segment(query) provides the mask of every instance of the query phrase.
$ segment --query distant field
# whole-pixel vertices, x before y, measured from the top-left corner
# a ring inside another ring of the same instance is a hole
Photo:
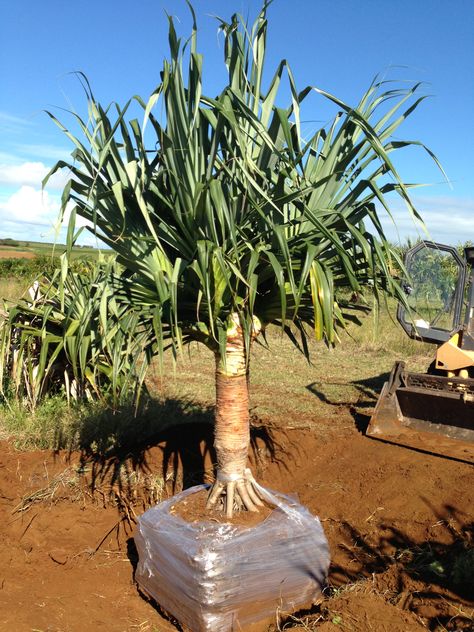
[[[0,239],[0,259],[6,259],[10,258],[19,259],[19,258],[30,259],[40,256],[59,256],[65,251],[66,247],[64,244],[57,244],[46,242],[25,241],[8,239]],[[96,257],[100,251],[95,248],[90,247],[74,246],[72,253],[73,258],[82,257]]]
[[[35,253],[29,250],[25,250],[17,248],[12,248],[0,247],[0,259],[18,258],[33,258],[37,255]]]
[[[45,274],[50,274],[60,266],[60,257],[65,251],[67,247],[63,244],[57,244],[40,242],[16,240],[5,238],[0,240],[0,299],[13,300],[24,292],[23,284],[27,287],[36,279]],[[77,246],[72,249],[71,259],[81,265],[82,261],[92,262],[98,259],[99,255],[108,253],[95,248]]]

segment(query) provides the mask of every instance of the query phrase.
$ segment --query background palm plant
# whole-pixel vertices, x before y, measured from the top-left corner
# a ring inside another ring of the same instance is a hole
[[[72,114],[82,133],[77,137],[51,115],[75,146],[72,163],[59,162],[52,171],[67,167],[72,175],[63,193],[63,210],[72,202],[78,214],[91,222],[93,232],[117,253],[117,259],[128,272],[127,295],[133,306],[152,309],[153,352],[160,355],[169,347],[175,355],[187,342],[200,341],[216,355],[216,425],[217,477],[209,498],[210,507],[225,495],[227,515],[231,516],[235,503],[254,511],[260,500],[251,474],[246,465],[249,439],[248,394],[249,353],[253,342],[269,323],[278,323],[306,355],[307,324],[317,337],[332,345],[337,339],[337,326],[344,326],[344,311],[357,308],[344,298],[368,285],[377,297],[380,291],[402,297],[401,289],[391,274],[391,262],[398,257],[384,236],[378,213],[380,206],[388,210],[387,193],[398,193],[416,216],[407,191],[392,162],[391,153],[411,143],[391,140],[394,132],[419,103],[416,85],[408,89],[387,89],[383,83],[373,83],[355,109],[325,92],[311,88],[298,92],[287,62],[281,61],[264,93],[263,82],[269,1],[265,3],[251,31],[237,14],[228,23],[220,19],[229,82],[215,99],[202,94],[203,57],[197,52],[195,19],[191,37],[184,46],[178,38],[171,17],[169,21],[170,60],[164,62],[161,82],[147,103],[135,98],[144,111],[143,123],[125,119],[129,105],[101,107],[83,76],[90,112],[87,122]],[[336,104],[339,111],[330,125],[303,138],[299,112],[303,102],[314,90]],[[285,72],[291,100],[289,107],[280,108],[277,99]],[[162,101],[163,121],[157,120],[152,111],[158,101]],[[363,224],[370,218],[373,233]]]
[[[84,266],[81,272],[71,270],[64,254],[62,268],[34,283],[28,295],[7,309],[7,316],[0,325],[0,388],[5,397],[8,392],[34,410],[43,397],[54,392],[63,392],[68,400],[101,399],[113,407],[138,398],[146,371],[147,361],[146,349],[149,337],[145,314],[134,312],[127,301],[121,300],[117,288],[120,284],[121,269],[111,257]]]

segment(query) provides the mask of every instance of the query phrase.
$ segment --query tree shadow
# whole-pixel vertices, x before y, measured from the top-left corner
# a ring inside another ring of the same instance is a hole
[[[324,386],[355,387],[358,394],[357,406],[363,408],[368,408],[374,405],[383,386],[390,374],[386,372],[379,375],[359,380],[354,380],[349,382],[343,381],[336,381],[314,382],[306,385],[306,389],[318,398],[323,403],[333,406],[354,406],[354,400],[349,401],[333,400],[324,390]]]
[[[400,609],[409,611],[424,619],[428,630],[465,631],[474,629],[474,522],[469,514],[450,505],[444,505],[442,511],[432,510],[443,530],[438,539],[417,541],[390,524],[380,523],[377,528],[377,536],[366,534],[345,520],[338,525],[337,548],[332,555],[338,562],[333,561],[330,566],[328,585],[324,591],[327,601],[295,614],[281,622],[285,630],[299,626],[298,619],[321,621],[331,619],[331,599],[346,595],[348,599],[355,594],[370,594]]]
[[[358,431],[365,435],[370,419],[370,414],[363,411],[374,407],[384,384],[388,379],[390,374],[386,372],[379,375],[363,379],[346,382],[342,381],[334,382],[314,382],[306,386],[306,389],[314,395],[322,402],[331,406],[344,407],[348,408],[354,420],[355,425]],[[350,387],[355,388],[358,394],[357,401],[352,400],[348,401],[340,400],[334,401],[324,390],[324,386],[329,386]]]
[[[168,399],[164,400],[150,399],[137,415],[132,407],[125,407],[118,411],[92,409],[75,421],[74,442],[70,452],[80,451],[80,472],[85,475],[92,493],[105,486],[125,501],[137,494],[137,485],[161,485],[161,492],[170,485],[173,492],[177,483],[184,487],[203,482],[206,462],[212,464],[214,457],[212,450],[212,431],[213,411],[211,407],[202,406],[190,401]],[[159,447],[159,457],[152,452],[155,447]]]
[[[94,408],[75,419],[73,431],[73,442],[69,447],[69,455],[80,453],[78,471],[84,478],[91,493],[112,494],[121,510],[136,501],[138,495],[144,508],[158,502],[163,497],[195,485],[212,481],[216,457],[213,445],[214,425],[214,407],[182,399],[170,399],[160,400],[150,398],[137,415],[131,406],[118,411]],[[264,460],[285,464],[282,459],[283,450],[274,437],[271,427],[258,420],[251,422],[250,458],[251,466],[258,470]],[[64,447],[65,437],[56,436],[57,447]]]
[[[474,524],[471,515],[450,505],[444,505],[442,512],[430,507],[444,533],[437,539],[417,541],[390,524],[380,523],[377,528],[377,536],[365,534],[348,522],[341,522],[337,557],[338,562],[331,565],[329,581],[330,587],[329,594],[344,590],[344,586],[351,585],[364,579],[371,580],[372,591],[386,597],[390,594],[389,601],[428,620],[428,630],[435,630],[441,625],[447,630],[470,629],[474,621],[472,616],[463,611],[463,607],[472,608],[474,604]],[[431,504],[424,498],[425,504]]]
[[[463,614],[474,599],[474,525],[471,515],[447,504],[440,512],[431,507],[434,519],[443,525],[444,537],[419,542],[389,523],[381,523],[369,533],[348,521],[339,523],[327,594],[329,598],[366,579],[366,589],[375,590],[380,598],[402,609],[401,600],[410,597],[402,606],[428,621],[428,629],[434,630],[442,624],[446,630],[469,629],[470,619]],[[159,478],[168,484],[167,493],[173,493],[181,488],[203,482],[211,475],[215,456],[213,449],[213,408],[179,400],[154,401],[135,419],[130,410],[115,414],[91,415],[77,422],[80,450],[80,465],[89,476],[90,490],[99,489],[106,483],[121,497],[133,498],[134,478],[139,473]],[[254,467],[258,467],[259,460],[267,459],[285,466],[284,447],[274,439],[271,427],[254,418],[251,436],[251,458]],[[135,544],[129,530],[126,538],[127,554],[134,577],[138,559]],[[149,595],[141,594],[160,616],[180,630],[179,624],[167,615]],[[327,601],[304,612],[305,616],[324,617]],[[291,628],[291,620],[283,621],[285,628]]]

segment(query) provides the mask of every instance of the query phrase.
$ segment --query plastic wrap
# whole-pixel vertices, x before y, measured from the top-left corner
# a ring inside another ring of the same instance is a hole
[[[261,488],[268,500],[278,505],[265,520],[256,526],[247,528],[230,524],[207,521],[190,523],[169,512],[171,507],[190,495],[203,490],[205,486],[196,486],[183,492],[145,512],[138,520],[135,538],[139,559],[135,576],[142,590],[153,598],[167,612],[193,632],[224,632],[236,630],[274,615],[277,611],[290,612],[317,599],[326,578],[329,565],[329,549],[320,521],[305,508],[289,497]]]

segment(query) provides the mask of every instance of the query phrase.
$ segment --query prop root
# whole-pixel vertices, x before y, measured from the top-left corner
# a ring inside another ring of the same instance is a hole
[[[264,506],[259,492],[254,485],[255,482],[252,475],[248,469],[242,478],[236,480],[225,482],[217,479],[211,488],[206,507],[209,509],[215,507],[219,500],[222,498],[225,508],[226,518],[232,518],[234,509],[240,510],[244,509],[253,512],[257,512],[259,507]]]

